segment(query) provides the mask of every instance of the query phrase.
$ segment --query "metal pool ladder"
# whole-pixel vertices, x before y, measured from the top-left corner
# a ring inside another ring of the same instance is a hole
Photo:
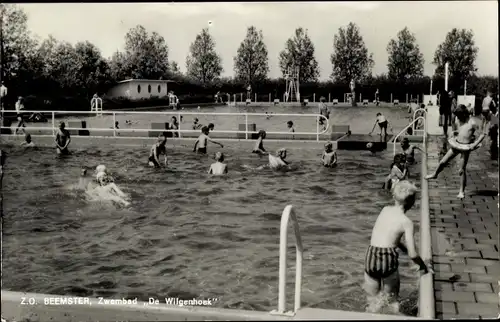
[[[282,214],[280,229],[280,242],[279,265],[279,284],[278,309],[270,312],[271,315],[294,316],[301,307],[301,292],[302,270],[303,247],[298,222],[293,205],[287,205]],[[288,225],[290,217],[292,218],[296,240],[296,263],[295,286],[295,298],[294,311],[285,312],[286,300],[286,284],[287,262],[287,251],[288,229]]]

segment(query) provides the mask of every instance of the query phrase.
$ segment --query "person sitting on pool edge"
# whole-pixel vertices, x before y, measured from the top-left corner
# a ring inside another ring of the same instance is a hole
[[[323,164],[324,167],[331,167],[329,168],[336,166],[337,162],[337,157],[336,153],[333,149],[333,143],[329,142],[325,144],[324,149],[321,160]]]
[[[421,151],[419,152],[423,152],[423,150],[416,146],[409,143],[409,139],[407,138],[403,138],[401,142],[401,147],[403,151],[403,152],[406,156],[406,163],[410,165],[415,163],[415,158],[414,151],[415,149]]]
[[[289,162],[285,161],[285,160],[287,156],[287,150],[284,148],[280,148],[280,149],[276,151],[276,156],[274,156],[269,153],[269,167],[272,169],[277,170],[282,169],[286,167],[289,167]]]
[[[68,147],[71,141],[71,139],[69,131],[65,129],[65,123],[61,122],[55,138],[56,148],[57,154],[59,154],[68,155],[69,153]]]
[[[155,166],[153,167],[158,168],[160,167],[160,163],[159,159],[160,155],[164,154],[164,165],[167,166],[167,154],[166,149],[167,137],[165,132],[159,136],[158,139],[157,143],[156,143],[152,146],[148,160],[148,165],[151,166]]]
[[[264,130],[260,130],[258,133],[258,138],[256,142],[253,150],[252,153],[255,153],[261,156],[267,154],[267,152],[264,148],[263,145],[263,141],[266,137],[266,133]]]
[[[373,228],[370,243],[365,256],[365,262],[364,283],[363,288],[367,294],[368,304],[367,311],[372,313],[379,312],[384,302],[380,297],[387,298],[390,306],[395,313],[399,313],[399,306],[398,299],[400,286],[399,265],[397,248],[399,248],[410,257],[413,262],[418,265],[420,274],[433,273],[419,255],[416,249],[414,235],[414,223],[407,217],[406,212],[412,208],[416,199],[417,189],[415,185],[406,180],[402,180],[395,184],[392,193],[395,204],[391,206],[384,207],[377,218]],[[401,241],[403,233],[405,236],[405,246]]]
[[[378,135],[385,136],[383,137],[387,136],[387,129],[388,125],[392,133],[393,130],[392,127],[386,118],[382,113],[377,113],[376,116],[376,120],[374,125],[372,129],[369,133],[370,136],[378,123],[380,130],[380,134]]]
[[[224,160],[224,154],[221,152],[216,152],[215,154],[215,158],[216,162],[212,164],[211,165],[209,170],[208,173],[214,175],[223,175],[228,173],[228,171],[227,164],[222,163]]]
[[[218,145],[223,149],[223,145],[213,140],[208,136],[209,134],[209,128],[205,125],[201,130],[202,133],[198,138],[195,143],[193,151],[198,153],[205,154],[207,153],[207,146],[208,142],[211,142]]]
[[[21,146],[28,148],[32,147],[36,147],[35,146],[34,142],[32,142],[32,139],[30,134],[26,134],[25,137],[25,141],[21,143]]]
[[[459,199],[463,199],[466,185],[466,169],[471,150],[472,151],[480,147],[481,143],[487,134],[488,130],[487,123],[489,122],[484,118],[481,125],[475,119],[471,118],[469,112],[465,106],[461,104],[457,108],[454,113],[459,122],[459,126],[457,136],[450,138],[448,141],[450,148],[440,162],[436,170],[432,173],[426,176],[425,179],[436,179],[450,161],[460,154],[462,155],[459,175],[461,176],[459,192],[457,196]],[[475,134],[481,131],[481,133],[477,139],[475,139]]]

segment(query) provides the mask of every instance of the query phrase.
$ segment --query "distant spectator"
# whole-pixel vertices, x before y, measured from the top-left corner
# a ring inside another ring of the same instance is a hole
[[[15,131],[15,134],[17,134],[18,130],[25,127],[25,125],[23,117],[23,113],[24,107],[23,98],[19,96],[18,100],[15,105],[18,122],[18,124]]]
[[[0,87],[0,97],[1,109],[4,109],[4,101],[8,93],[8,90],[6,86],[5,87],[3,80]]]
[[[174,116],[172,116],[171,121],[172,121],[170,125],[170,130],[178,130],[179,128],[179,124],[177,118]],[[179,132],[173,132],[173,136],[178,137],[179,137]]]

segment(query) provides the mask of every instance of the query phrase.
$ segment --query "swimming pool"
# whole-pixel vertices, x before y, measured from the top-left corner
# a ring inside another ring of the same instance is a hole
[[[363,259],[373,224],[381,208],[390,201],[390,197],[380,189],[383,178],[387,173],[392,156],[390,150],[373,156],[365,151],[340,151],[338,168],[326,170],[318,165],[322,150],[303,145],[290,149],[288,158],[294,165],[295,170],[287,173],[251,170],[267,162],[234,143],[224,147],[230,174],[224,178],[211,178],[206,175],[211,159],[191,153],[191,145],[177,144],[175,150],[169,145],[170,166],[168,170],[155,170],[145,166],[148,150],[142,147],[119,148],[111,146],[102,138],[100,144],[84,149],[73,146],[74,154],[65,159],[55,157],[53,148],[23,151],[11,146],[4,182],[3,289],[8,290],[114,298],[129,297],[147,301],[148,297],[219,298],[215,306],[268,311],[275,308],[277,302],[279,229],[281,212],[287,204],[294,204],[297,210],[305,252],[303,272],[303,306],[332,309],[364,311],[365,299],[360,286],[363,278]],[[102,162],[113,172],[120,187],[132,196],[132,206],[128,208],[86,200],[83,193],[75,189],[81,166],[94,167]],[[417,275],[409,269],[409,259],[402,255],[403,306],[407,314],[414,310],[417,296]],[[414,166],[411,179],[418,184],[418,166]],[[419,202],[409,215],[417,221]],[[294,269],[289,269],[290,291]],[[216,152],[216,147],[209,144],[209,152]],[[273,151],[277,146],[270,143],[267,148]]]

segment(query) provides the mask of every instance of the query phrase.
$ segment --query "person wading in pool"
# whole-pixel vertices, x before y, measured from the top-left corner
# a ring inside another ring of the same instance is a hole
[[[207,145],[209,141],[220,146],[222,148],[224,148],[222,144],[212,140],[208,135],[209,135],[209,128],[205,126],[201,129],[202,134],[200,135],[196,141],[194,146],[193,151],[198,153],[205,154],[207,153]]]
[[[163,153],[164,157],[164,166],[167,166],[167,155],[166,148],[167,138],[166,133],[164,133],[158,137],[158,142],[156,143],[152,146],[148,160],[148,165],[150,166],[154,166],[155,168],[159,168],[160,166],[160,162],[159,158]]]
[[[69,131],[65,129],[65,123],[61,122],[55,138],[56,148],[57,154],[61,154],[65,155],[69,154],[69,152],[68,147],[71,141],[71,139]]]
[[[365,281],[363,287],[367,294],[369,306],[367,308],[367,312],[379,312],[385,302],[380,299],[386,299],[394,313],[399,313],[399,304],[398,299],[400,287],[399,264],[397,247],[407,254],[416,265],[417,263],[420,274],[434,273],[420,257],[416,249],[414,237],[414,225],[412,221],[406,214],[413,206],[416,199],[417,187],[408,181],[404,180],[396,183],[392,190],[394,205],[384,207],[377,218],[373,228],[370,243],[365,256],[365,268],[364,277]],[[405,236],[405,245],[400,241],[403,235]]]
[[[330,113],[330,112],[326,104],[326,100],[325,97],[321,97],[320,100],[319,107],[318,105],[319,110],[319,114],[329,119]],[[323,128],[321,129],[325,130],[325,126],[327,126],[323,123],[325,122],[323,118],[322,117],[318,117],[319,126],[320,124]]]

